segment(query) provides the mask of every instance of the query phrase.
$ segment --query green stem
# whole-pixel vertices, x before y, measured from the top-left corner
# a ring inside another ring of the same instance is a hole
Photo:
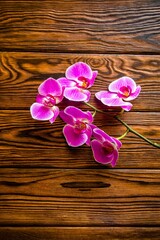
[[[124,138],[129,132],[129,129],[127,129],[124,134],[119,137],[116,138],[119,140],[120,140]]]
[[[94,118],[97,112],[96,109],[92,115],[93,119]]]
[[[105,113],[104,111],[98,109],[92,105],[86,102],[84,102],[85,104],[95,110],[96,112]]]
[[[129,131],[130,132],[131,132],[138,136],[139,137],[153,146],[157,148],[160,148],[160,144],[156,143],[153,142],[139,133],[133,129],[126,123],[117,116],[114,117],[125,126]]]
[[[116,119],[124,125],[127,129],[127,130],[123,135],[118,138],[119,139],[120,139],[127,135],[128,132],[131,132],[145,141],[151,145],[157,148],[160,148],[160,144],[156,143],[153,142],[139,133],[130,127],[129,125],[119,118],[119,116],[115,116],[114,118]],[[104,113],[106,114],[108,112],[103,111],[98,109],[92,105],[88,103],[84,102],[85,104],[93,109],[97,112]]]

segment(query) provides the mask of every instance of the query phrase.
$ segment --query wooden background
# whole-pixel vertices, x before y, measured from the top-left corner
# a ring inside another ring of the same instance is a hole
[[[60,78],[68,66],[78,61],[83,61],[89,64],[93,70],[98,70],[99,74],[92,89],[92,103],[97,106],[94,96],[95,92],[106,88],[110,82],[124,75],[129,76],[142,86],[142,91],[138,99],[133,102],[134,106],[131,112],[124,114],[123,119],[136,130],[155,141],[160,142],[160,34],[160,0],[111,0],[107,1],[93,0],[32,1],[2,0],[0,4],[0,56],[1,60],[0,73],[0,230],[0,240],[36,239],[49,240],[66,240],[147,239],[160,239],[160,152],[131,133],[124,139],[117,166],[113,169],[108,166],[102,166],[94,161],[90,148],[83,146],[76,149],[68,147],[62,134],[63,122],[59,119],[52,125],[47,122],[40,122],[32,119],[29,110],[30,105],[34,102],[39,84],[48,77]],[[101,114],[96,114],[95,123],[105,131],[116,137],[122,134],[125,129],[122,125],[112,118],[112,114],[107,117]],[[81,109],[88,109],[80,104]]]

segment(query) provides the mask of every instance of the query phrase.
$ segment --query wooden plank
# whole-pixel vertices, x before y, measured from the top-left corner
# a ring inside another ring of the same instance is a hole
[[[159,99],[160,91],[160,61],[158,55],[147,56],[141,55],[92,55],[66,54],[34,53],[1,53],[1,76],[0,85],[1,83],[0,91],[1,103],[0,105],[1,109],[22,108],[27,108],[35,101],[35,97],[37,93],[37,88],[42,81],[51,76],[57,79],[58,78],[64,76],[65,71],[69,66],[75,62],[82,61],[86,62],[91,66],[93,70],[97,70],[100,71],[93,87],[91,88],[92,96],[90,103],[94,104],[98,107],[98,103],[94,97],[95,92],[107,89],[109,83],[125,75],[135,79],[136,83],[142,85],[142,91],[138,99],[133,101],[134,106],[133,111],[160,111],[160,97]]]
[[[0,222],[1,226],[16,225],[43,226],[133,226],[158,226],[160,223],[160,190],[159,186],[160,180],[160,170],[99,170],[72,170],[32,169],[6,169],[4,168],[0,170]]]
[[[29,110],[21,110],[17,111],[11,110],[2,110],[0,113],[0,124],[1,128],[0,135],[0,166],[17,166],[15,167],[29,166],[67,168],[107,168],[95,162],[93,158],[91,149],[86,146],[75,148],[69,147],[66,143],[62,131],[64,124],[59,118],[52,126],[49,122],[43,122],[34,120],[31,118]],[[159,155],[159,150],[151,146],[131,133],[122,140],[123,145],[121,149],[118,163],[116,167],[119,168],[160,168]],[[146,112],[131,112],[124,114],[123,119],[136,130],[153,141],[160,142],[160,121],[159,123],[160,113]],[[100,113],[95,116],[95,124],[109,134],[116,137],[122,135],[125,131],[125,127],[115,120],[111,113],[107,117]]]
[[[24,49],[27,50],[65,52],[88,52],[101,53],[116,52],[123,53],[144,52],[151,53],[160,52],[159,44],[160,36],[160,14],[160,5],[159,1],[134,0],[116,1],[109,0],[103,1],[87,1],[79,0],[73,1],[69,0],[55,1],[47,1],[39,3],[39,1],[17,1],[3,1],[3,5],[1,2],[0,19],[0,26],[1,30],[0,35],[0,43],[1,49],[11,50],[15,49],[20,51]]]
[[[138,239],[147,240],[159,240],[160,230],[159,228],[155,227],[154,228],[148,227],[37,227],[2,227],[4,228],[0,228],[0,240],[10,240],[12,239],[17,240],[21,239],[26,240],[30,239],[31,240],[39,239],[40,240],[108,240],[140,240]]]

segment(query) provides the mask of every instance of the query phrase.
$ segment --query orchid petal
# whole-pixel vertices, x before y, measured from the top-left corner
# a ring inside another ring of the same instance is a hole
[[[55,121],[59,114],[59,108],[57,106],[53,106],[55,107],[52,107],[52,111],[54,112],[54,116],[50,119],[49,120],[51,124]]]
[[[93,136],[98,140],[102,142],[106,141],[107,140],[111,142],[112,142],[112,137],[111,137],[106,133],[104,131],[97,127],[98,128],[94,128],[93,131]]]
[[[64,78],[60,78],[56,80],[61,84],[61,86],[70,87],[76,86],[76,82],[63,77]]]
[[[126,86],[127,84],[128,88],[129,86],[133,93],[134,91],[135,93],[136,87],[136,83],[133,79],[128,77],[124,77],[126,82]]]
[[[91,146],[93,154],[95,161],[96,161],[102,164],[107,164],[111,163],[112,159],[113,158],[111,154],[108,155],[103,148],[103,144],[95,139],[91,141]]]
[[[85,133],[79,134],[75,133],[74,128],[73,126],[69,125],[65,125],[63,129],[63,133],[69,146],[76,147],[83,145],[87,141],[88,137]]]
[[[121,77],[123,78],[118,78],[120,79],[116,80],[111,83],[110,82],[109,88],[108,86],[109,91],[117,93],[115,92],[119,92],[122,87],[128,87],[132,90],[130,91],[133,92],[136,90],[136,84],[134,80],[128,77]]]
[[[133,105],[129,102],[122,102],[125,104],[121,105],[121,108],[125,110],[126,111],[130,111]]]
[[[56,80],[52,78],[49,78],[42,83],[41,84],[38,89],[39,94],[45,96],[50,95],[54,96],[58,96],[62,94],[62,88],[60,84]]]
[[[63,111],[60,111],[60,116],[63,121],[71,125],[74,125],[74,120],[72,116],[65,113],[65,110],[61,110]]]
[[[92,73],[92,77],[89,81],[88,89],[89,87],[90,89],[91,85],[92,87],[95,81],[96,76],[97,78],[98,72],[99,71],[93,71]]]
[[[120,149],[122,145],[121,141],[116,138],[112,137],[112,142],[116,144],[117,149]]]
[[[117,98],[117,94],[109,92],[110,91],[100,91],[95,94],[95,95],[97,99],[101,100],[103,98]]]
[[[93,120],[93,118],[91,112],[87,111],[88,112],[84,112],[80,109],[73,106],[69,106],[65,108],[64,112],[69,115],[76,119],[84,119],[89,121],[87,122],[92,122]]]
[[[78,78],[83,76],[84,77],[88,79],[92,78],[92,71],[90,67],[90,66],[85,63],[81,62],[78,62],[74,64],[67,68],[66,73],[66,78],[73,80],[77,80]]]
[[[89,147],[91,145],[91,141],[92,131],[91,127],[88,125],[85,133],[86,134],[88,138],[86,142],[86,143]]]
[[[43,96],[39,94],[36,96],[36,102],[44,104],[43,103],[44,96]]]
[[[123,99],[116,97],[118,98],[102,98],[101,100],[103,104],[111,107],[120,107],[127,111],[131,111],[129,110],[131,109],[133,105],[129,102],[126,102],[122,100]]]
[[[116,150],[114,150],[113,153],[113,158],[110,164],[111,164],[112,168],[113,166],[114,168],[117,163],[118,158],[119,156],[119,152]]]
[[[54,117],[54,115],[53,111],[49,108],[45,107],[43,104],[37,103],[33,103],[30,108],[31,115],[33,119],[40,120],[49,120]]]
[[[64,96],[68,99],[72,101],[87,101],[85,100],[89,97],[82,91],[80,91],[82,90],[76,87],[72,87],[70,88],[65,88],[64,92]]]
[[[84,102],[88,102],[90,99],[91,95],[90,91],[86,90],[82,90],[83,94],[85,94],[86,98],[84,101]]]
[[[101,99],[102,103],[108,106],[120,106],[124,104],[124,102],[121,98],[115,97],[117,98],[103,98]]]
[[[90,124],[90,128],[91,126],[92,132],[95,128],[99,128],[95,125],[93,124]]]

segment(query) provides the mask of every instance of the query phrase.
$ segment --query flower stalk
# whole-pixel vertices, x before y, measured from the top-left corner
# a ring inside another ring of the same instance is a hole
[[[157,148],[160,148],[160,144],[154,142],[150,140],[141,134],[136,131],[132,128],[126,123],[121,119],[120,120],[119,116],[115,116],[116,119],[120,122],[127,128],[128,132],[132,132],[134,134],[148,143],[153,146]]]
[[[119,140],[120,140],[124,138],[129,132],[129,129],[127,129],[124,134],[123,134],[119,137],[116,138]]]
[[[131,132],[140,138],[144,140],[144,141],[157,148],[160,148],[160,144],[154,142],[150,140],[141,134],[139,133],[128,125],[128,124],[121,119],[120,118],[117,114],[114,118],[120,122],[121,122],[121,124],[125,126],[127,129],[125,133],[121,136],[117,138],[119,140],[123,138],[130,132]],[[107,112],[98,109],[92,105],[88,103],[84,102],[85,104],[93,109],[97,112],[103,113],[106,114]],[[119,114],[122,115],[122,113]]]

